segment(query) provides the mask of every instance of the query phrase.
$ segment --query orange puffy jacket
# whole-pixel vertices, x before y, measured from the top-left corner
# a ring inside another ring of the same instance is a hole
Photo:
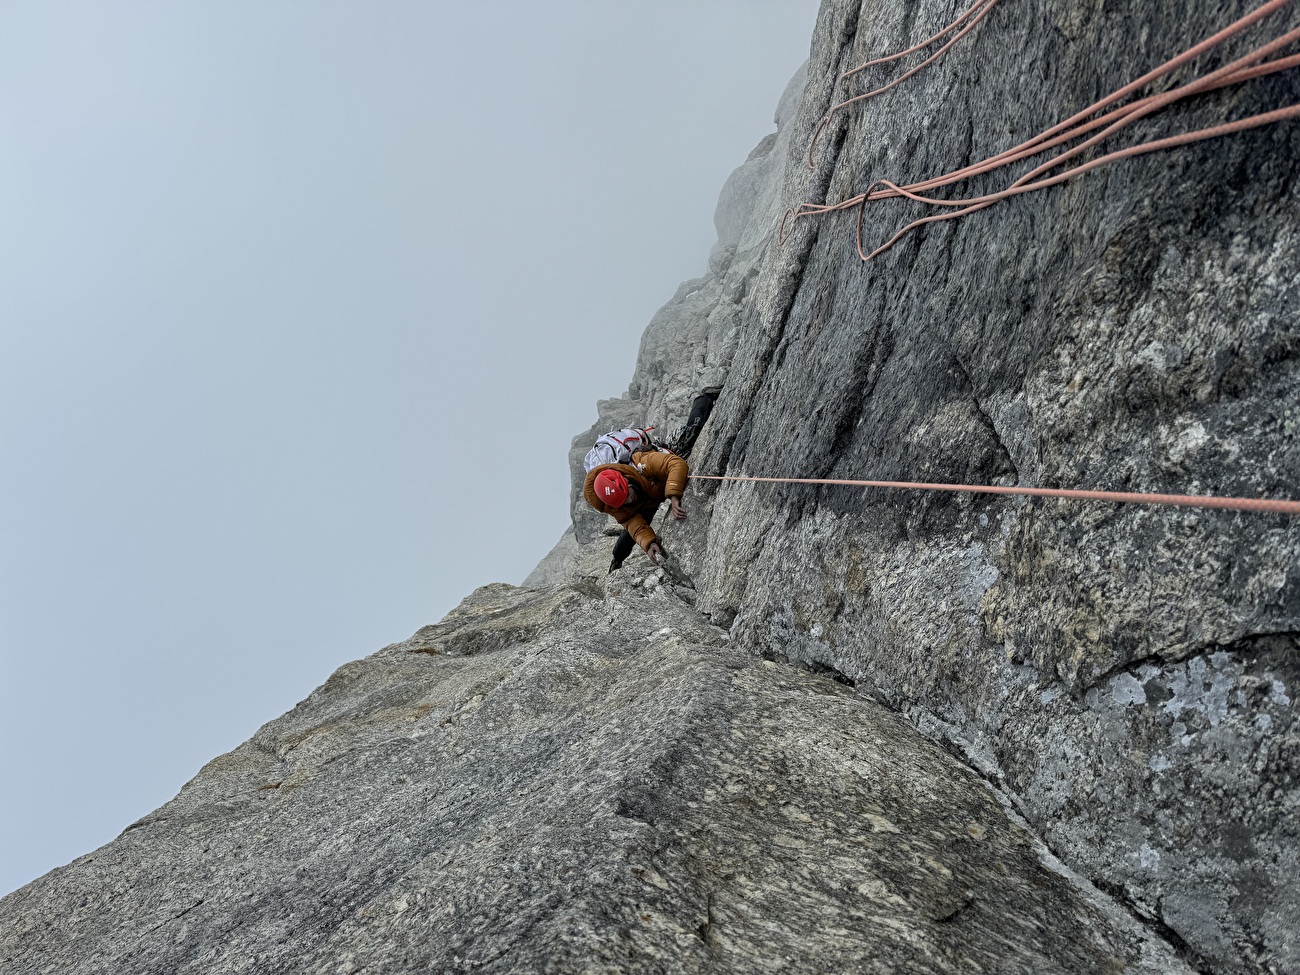
[[[683,496],[689,472],[687,461],[675,454],[653,451],[634,452],[631,465],[616,464],[600,465],[588,472],[584,485],[584,496],[587,502],[598,511],[612,515],[632,536],[644,550],[658,538],[649,523],[658,507],[668,498]],[[634,486],[639,496],[636,507],[611,508],[600,501],[594,489],[596,475],[605,470],[614,470],[624,475]]]

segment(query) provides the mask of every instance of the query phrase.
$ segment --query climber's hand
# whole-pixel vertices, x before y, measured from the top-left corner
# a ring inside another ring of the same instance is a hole
[[[662,549],[658,542],[652,542],[646,549],[647,553],[651,560],[657,564],[665,557]]]
[[[670,498],[671,509],[673,517],[678,520],[683,520],[687,518],[687,513],[678,496]]]

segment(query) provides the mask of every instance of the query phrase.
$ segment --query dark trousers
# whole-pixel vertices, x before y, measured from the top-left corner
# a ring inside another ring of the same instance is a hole
[[[667,445],[678,455],[684,458],[688,457],[714,405],[715,397],[702,392],[694,400],[686,423],[675,439]],[[634,548],[635,542],[629,532],[624,530],[618,536],[614,546],[612,569],[620,566]],[[649,525],[658,510],[659,504],[652,507],[644,508],[639,511]]]
[[[617,537],[613,551],[613,562],[619,566],[629,555],[635,546],[635,541],[629,532],[625,529]],[[644,517],[647,523],[651,523],[653,518],[658,511],[659,505],[654,505],[649,507],[640,509],[639,513]]]

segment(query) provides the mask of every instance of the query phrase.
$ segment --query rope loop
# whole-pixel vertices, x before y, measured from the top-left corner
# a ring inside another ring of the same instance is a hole
[[[1171,89],[1116,107],[1117,103],[1223,43],[1231,37],[1287,6],[1292,0],[1268,0],[1253,11],[1156,68],[1019,145],[950,173],[906,185],[883,179],[875,180],[866,192],[835,204],[802,204],[789,210],[781,220],[780,241],[788,240],[798,219],[857,206],[855,245],[860,259],[869,262],[912,231],[929,223],[959,218],[1011,197],[1051,187],[1103,165],[1162,149],[1167,149],[1300,117],[1300,103],[1175,136],[1153,140],[1111,152],[1052,176],[1046,175],[1137,121],[1186,98],[1300,66],[1300,53],[1266,60],[1281,49],[1300,40],[1300,28],[1289,30],[1224,66]],[[951,208],[954,212],[927,216],[910,222],[869,254],[861,242],[866,202],[902,197],[931,206]],[[920,50],[966,23],[937,54],[890,84],[834,105],[815,130],[809,149],[809,166],[813,163],[813,145],[836,110],[881,93],[932,62],[983,19],[998,0],[980,0],[944,30],[909,50],[868,62],[840,76],[844,79],[866,68]],[[956,183],[1044,153],[1078,139],[1085,140],[1039,164],[1000,191],[963,199],[941,199],[925,194],[934,189]]]

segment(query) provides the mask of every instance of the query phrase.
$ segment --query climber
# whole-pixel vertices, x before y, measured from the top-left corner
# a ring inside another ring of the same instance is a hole
[[[650,523],[664,500],[669,500],[674,519],[683,520],[688,516],[681,501],[689,472],[686,460],[711,412],[721,387],[708,387],[694,399],[686,424],[667,446],[667,451],[645,451],[633,453],[631,464],[610,464],[594,467],[588,472],[584,485],[584,497],[594,509],[612,515],[623,528],[615,543],[610,573],[619,569],[635,544],[639,544],[656,564],[664,558],[663,549]]]

